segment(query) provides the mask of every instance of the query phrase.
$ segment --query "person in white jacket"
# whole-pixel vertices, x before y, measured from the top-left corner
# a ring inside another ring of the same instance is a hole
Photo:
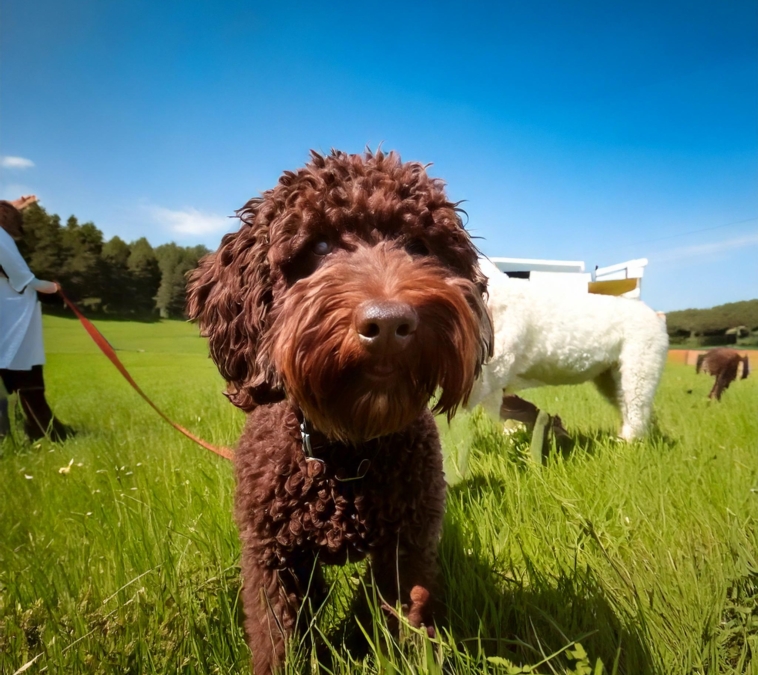
[[[33,441],[47,435],[53,440],[63,440],[71,431],[55,418],[46,400],[42,367],[45,361],[42,333],[41,311],[37,293],[55,293],[59,289],[57,283],[37,279],[31,271],[19,252],[16,242],[23,235],[23,218],[20,211],[38,200],[34,195],[28,195],[14,201],[0,201],[0,377],[6,392],[17,394],[26,418],[25,430]],[[7,398],[0,391],[0,438],[8,432]]]

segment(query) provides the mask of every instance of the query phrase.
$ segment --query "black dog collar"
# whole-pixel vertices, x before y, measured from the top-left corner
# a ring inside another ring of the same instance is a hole
[[[310,424],[303,414],[299,426],[302,442],[302,449],[307,462],[315,461],[319,462],[326,468],[326,461],[314,454],[314,432]],[[346,478],[340,478],[335,475],[334,478],[340,482],[348,482],[358,480],[364,478],[368,472],[371,463],[368,458],[363,458],[359,464],[357,470],[357,475]],[[315,446],[318,449],[329,448],[337,443],[326,439],[326,442]]]

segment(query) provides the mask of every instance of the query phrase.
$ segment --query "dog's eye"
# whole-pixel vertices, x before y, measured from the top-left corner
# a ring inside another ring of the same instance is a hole
[[[333,250],[333,244],[327,240],[316,240],[311,246],[311,251],[315,254],[319,256],[325,256]]]
[[[419,240],[412,240],[406,245],[406,249],[409,254],[419,256],[425,256],[429,255],[429,250],[423,241]]]

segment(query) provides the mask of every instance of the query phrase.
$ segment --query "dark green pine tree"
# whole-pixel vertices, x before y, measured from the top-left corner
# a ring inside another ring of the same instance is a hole
[[[156,248],[161,270],[161,283],[156,298],[156,304],[162,318],[181,318],[185,316],[186,291],[186,276],[189,271],[195,268],[200,257],[208,253],[208,249],[203,246],[189,247],[181,247],[172,242]]]
[[[102,292],[103,310],[109,313],[132,313],[132,277],[128,265],[130,250],[128,244],[118,237],[114,237],[104,244],[101,253],[101,277],[103,285]]]
[[[103,246],[103,234],[93,223],[79,224],[73,214],[67,221],[66,226],[61,229],[61,238],[64,254],[64,259],[60,279],[69,297],[92,309],[100,309],[102,303],[103,287],[101,254]]]
[[[155,299],[161,280],[161,273],[155,251],[146,238],[142,237],[129,245],[130,253],[127,264],[130,275],[131,311],[141,314],[151,313],[156,309]]]

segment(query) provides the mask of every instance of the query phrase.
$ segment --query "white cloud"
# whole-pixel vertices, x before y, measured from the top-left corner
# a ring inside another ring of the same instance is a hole
[[[663,252],[659,255],[652,255],[649,257],[657,262],[671,262],[691,258],[705,256],[709,256],[735,249],[755,246],[758,245],[758,232],[730,239],[678,248]]]
[[[172,210],[157,206],[147,207],[153,220],[158,224],[178,234],[197,235],[211,234],[225,231],[229,229],[231,222],[228,217],[214,214],[205,213],[191,207],[184,210]]]
[[[23,157],[7,156],[0,157],[0,167],[11,169],[25,169],[34,167],[35,165],[33,161]]]

